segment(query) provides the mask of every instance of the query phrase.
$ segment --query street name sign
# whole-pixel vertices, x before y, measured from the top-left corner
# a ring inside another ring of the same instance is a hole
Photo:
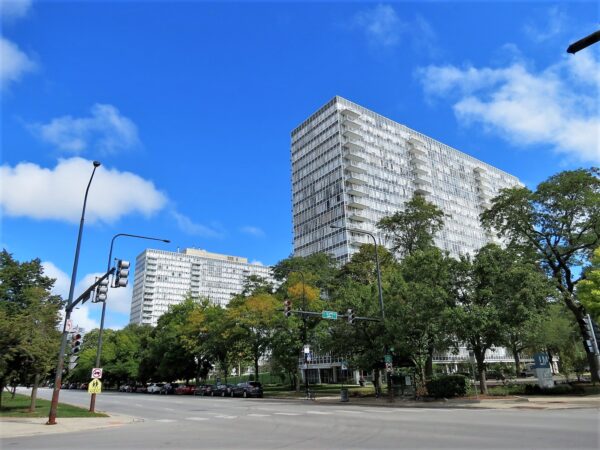
[[[99,379],[94,379],[89,383],[88,388],[88,393],[91,394],[100,394],[102,385]]]
[[[322,318],[325,319],[337,320],[338,317],[338,313],[334,311],[322,311]]]
[[[384,357],[385,364],[386,363],[392,363],[392,355],[388,354],[387,353]]]

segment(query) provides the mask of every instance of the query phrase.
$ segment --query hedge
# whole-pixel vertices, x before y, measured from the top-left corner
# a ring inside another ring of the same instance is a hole
[[[430,396],[436,398],[449,398],[463,396],[467,394],[469,386],[469,381],[465,376],[459,375],[448,375],[435,378],[427,382],[427,390]]]

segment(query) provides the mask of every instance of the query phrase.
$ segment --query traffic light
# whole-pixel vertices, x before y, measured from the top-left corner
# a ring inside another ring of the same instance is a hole
[[[96,295],[94,301],[95,302],[102,302],[106,301],[107,297],[109,282],[108,278],[104,278],[97,287],[96,290]]]
[[[356,317],[353,309],[349,308],[347,311],[347,320],[349,324],[353,324]]]
[[[290,317],[291,315],[291,301],[289,300],[285,300],[284,303],[284,314],[286,317]]]
[[[114,287],[126,287],[128,283],[128,279],[130,263],[124,260],[118,260],[115,276]]]
[[[71,354],[73,355],[77,355],[75,354],[79,353],[82,341],[82,336],[80,333],[76,333],[72,336],[71,343]]]

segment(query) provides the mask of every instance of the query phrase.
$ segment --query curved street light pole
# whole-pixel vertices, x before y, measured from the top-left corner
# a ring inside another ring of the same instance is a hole
[[[378,288],[378,293],[380,308],[382,324],[384,323],[385,319],[385,314],[383,298],[380,266],[378,254],[378,245],[377,241],[375,237],[372,233],[359,229],[348,228],[334,225],[330,225],[330,228],[335,229],[340,229],[352,232],[363,234],[370,236],[373,240],[375,248],[375,256],[377,276]],[[387,384],[390,401],[393,401],[393,392],[391,384],[391,375],[387,373]],[[388,346],[386,343],[384,346],[384,350],[387,355],[388,352]]]
[[[53,393],[47,425],[52,425],[56,424],[56,418],[58,402],[62,380],[62,373],[64,365],[64,354],[66,346],[68,332],[67,329],[67,324],[70,319],[71,312],[69,307],[73,301],[74,290],[75,286],[82,235],[84,224],[87,199],[90,187],[96,170],[101,164],[99,161],[93,161],[93,170],[88,183],[85,193],[77,241],[74,261],[66,310],[61,341],[56,370]]]
[[[120,233],[115,235],[114,235],[111,241],[110,249],[107,264],[107,272],[110,270],[113,248],[116,238],[122,236],[141,239],[160,241],[166,243],[170,243],[170,240],[139,235],[124,233]],[[102,340],[106,308],[106,301],[102,301],[102,307],[101,318],[99,331],[97,353],[96,358],[95,367],[100,367],[102,344]],[[91,394],[91,398],[89,411],[94,413],[95,407],[96,393]]]

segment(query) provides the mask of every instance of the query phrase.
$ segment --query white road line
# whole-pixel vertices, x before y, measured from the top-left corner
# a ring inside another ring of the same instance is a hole
[[[237,418],[237,416],[223,415],[217,415],[213,417],[218,418],[229,419],[233,419]]]
[[[343,413],[358,414],[362,414],[364,413],[360,411],[346,410],[336,410],[334,411]]]
[[[154,421],[164,423],[169,423],[176,422],[176,420],[170,419],[158,419]]]
[[[333,414],[331,412],[313,411],[306,411],[306,414],[324,415],[329,415]]]
[[[141,404],[134,404],[134,406],[139,407],[145,407]]]
[[[279,415],[290,416],[298,416],[301,414],[297,413],[293,413],[281,412],[277,412],[273,414],[275,415]]]
[[[268,417],[271,415],[269,414],[260,414],[253,413],[246,415],[249,417]]]
[[[166,411],[175,411],[175,409],[169,408],[162,408]]]
[[[184,420],[197,421],[202,421],[209,420],[209,418],[203,417],[189,417]]]

